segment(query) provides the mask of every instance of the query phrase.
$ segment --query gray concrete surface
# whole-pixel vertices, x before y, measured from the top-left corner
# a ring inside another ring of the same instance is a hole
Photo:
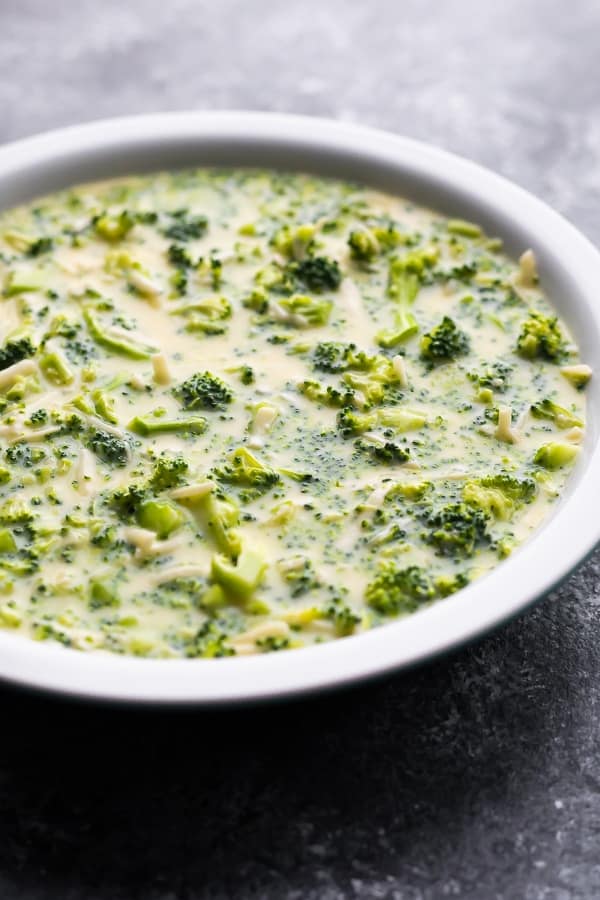
[[[346,693],[284,706],[230,713],[135,713],[71,705],[0,691],[0,898],[6,900],[173,900],[265,898],[269,900],[431,900],[455,896],[475,900],[559,900],[600,897],[600,559],[598,552],[560,590],[496,635],[419,671]],[[548,200],[598,243],[600,236],[600,5],[592,0],[461,0],[385,0],[284,3],[267,0],[142,0],[93,2],[89,0],[0,0],[0,141],[55,126],[119,113],[184,108],[245,108],[292,111],[357,120],[428,140],[489,165]]]

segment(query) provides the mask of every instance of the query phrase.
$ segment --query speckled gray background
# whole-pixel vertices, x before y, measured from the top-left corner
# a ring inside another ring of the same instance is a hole
[[[0,900],[250,900],[341,900],[347,898],[414,900],[455,897],[477,900],[559,900],[600,897],[600,559],[598,552],[560,591],[495,636],[420,671],[340,695],[267,709],[230,713],[131,713],[74,706],[0,691]],[[600,4],[594,0],[389,0],[282,3],[275,0],[128,0],[0,0],[0,141],[59,125],[114,114],[167,109],[237,107],[300,112],[362,121],[431,141],[489,165],[545,198],[600,242]]]

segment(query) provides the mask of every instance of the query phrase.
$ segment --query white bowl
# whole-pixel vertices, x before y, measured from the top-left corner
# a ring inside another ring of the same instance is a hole
[[[277,167],[354,180],[408,197],[449,215],[475,220],[503,239],[508,252],[515,255],[532,246],[538,259],[544,287],[577,338],[583,360],[600,371],[600,255],[576,229],[534,196],[480,166],[424,144],[371,129],[319,119],[243,112],[165,114],[109,120],[56,131],[0,148],[0,206],[6,208],[70,185],[119,175],[203,165]],[[86,653],[0,631],[0,678],[16,684],[91,699],[145,703],[227,704],[282,697],[346,684],[390,671],[405,668],[471,640],[519,613],[567,575],[600,541],[600,516],[595,513],[600,489],[600,449],[598,445],[598,380],[593,379],[588,390],[588,428],[583,454],[553,515],[527,543],[490,574],[451,597],[413,615],[360,635],[305,649],[248,658],[208,660],[146,660],[98,652]]]

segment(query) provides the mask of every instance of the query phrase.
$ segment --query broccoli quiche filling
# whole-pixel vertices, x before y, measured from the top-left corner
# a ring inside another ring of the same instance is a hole
[[[17,633],[78,648],[157,657],[214,657],[275,651],[362,632],[444,598],[494,568],[535,530],[552,509],[576,460],[584,432],[584,387],[591,374],[541,289],[530,249],[515,263],[476,224],[455,220],[360,186],[296,174],[257,171],[203,170],[118,180],[73,189],[0,214],[0,625]]]

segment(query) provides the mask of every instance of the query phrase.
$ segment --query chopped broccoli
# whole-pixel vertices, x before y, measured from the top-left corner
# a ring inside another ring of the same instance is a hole
[[[466,557],[473,555],[477,545],[490,540],[487,532],[488,516],[479,508],[470,506],[465,503],[452,503],[438,510],[426,510],[423,517],[428,530],[422,533],[422,537],[425,542],[435,547],[438,553],[443,556]]]
[[[111,243],[119,241],[126,237],[135,224],[135,219],[127,210],[123,210],[120,214],[115,216],[105,213],[92,219],[92,224],[98,236]]]
[[[367,452],[375,462],[391,465],[405,463],[410,457],[410,450],[392,441],[386,441],[382,444],[359,440],[356,444],[357,449]]]
[[[135,433],[145,437],[157,434],[175,433],[184,434],[203,434],[208,425],[207,418],[200,416],[194,416],[184,419],[169,419],[152,415],[144,416],[136,416],[127,425],[128,429]]]
[[[574,365],[566,366],[562,367],[560,371],[562,376],[574,386],[578,390],[582,390],[588,383],[592,375],[592,370],[590,366],[585,364],[576,364]]]
[[[348,237],[348,243],[351,257],[360,262],[371,262],[380,251],[380,246],[374,233],[366,227],[363,227],[358,230],[353,230]]]
[[[196,216],[188,216],[186,210],[179,210],[171,214],[174,221],[164,231],[164,235],[172,240],[184,243],[188,241],[201,238],[206,232],[208,225],[208,221],[206,217],[202,215]]]
[[[220,481],[241,487],[240,498],[244,501],[250,500],[266,492],[279,482],[280,478],[279,474],[273,469],[260,462],[251,452],[244,447],[240,447],[229,455],[227,462],[221,468],[215,469],[215,475]]]
[[[441,575],[434,578],[434,584],[437,594],[442,598],[450,595],[465,587],[469,582],[469,577],[464,573],[457,573],[454,575]]]
[[[490,365],[480,372],[471,372],[467,373],[467,377],[480,389],[489,389],[500,393],[504,393],[510,385],[510,380],[514,367],[504,361],[500,360],[490,364]]]
[[[289,269],[295,281],[308,290],[317,293],[321,293],[325,291],[333,291],[339,288],[342,278],[341,272],[337,262],[322,256],[310,256],[305,259],[290,264]]]
[[[184,481],[189,468],[188,462],[181,455],[173,456],[169,456],[165,455],[158,458],[155,463],[152,475],[149,482],[150,486],[154,491],[158,492],[178,486]]]
[[[184,524],[185,518],[183,512],[172,503],[166,500],[145,500],[140,503],[136,511],[137,522],[141,527],[155,532],[159,538],[164,539]]]
[[[435,590],[430,576],[420,567],[415,565],[400,569],[392,561],[381,564],[378,574],[367,586],[365,592],[365,599],[370,607],[385,615],[397,615],[401,613],[411,613],[435,597]]]
[[[293,228],[286,224],[278,230],[271,240],[271,245],[280,253],[290,259],[298,261],[302,260],[314,250],[314,244],[315,226],[310,224],[304,224]]]
[[[239,522],[239,508],[231,499],[217,496],[211,491],[191,501],[192,509],[202,528],[212,539],[220,552],[234,559],[238,557],[241,551],[241,542],[236,527]]]
[[[570,411],[548,399],[545,399],[532,405],[530,410],[533,417],[547,419],[553,422],[558,428],[563,429],[574,427],[583,427],[583,421]]]
[[[556,363],[564,359],[567,354],[567,346],[556,316],[548,316],[533,309],[527,318],[522,324],[515,351],[526,359],[542,358]]]
[[[479,508],[488,517],[492,516],[506,521],[518,507],[533,500],[537,490],[535,481],[530,477],[519,478],[505,473],[501,473],[467,481],[463,487],[463,501],[469,505]]]
[[[552,470],[558,469],[573,462],[579,453],[579,449],[576,445],[559,442],[551,442],[543,445],[536,451],[533,461],[538,465],[544,468]]]
[[[348,605],[338,596],[334,596],[328,605],[323,609],[322,614],[325,618],[333,622],[337,636],[346,636],[352,634],[361,620],[360,616],[355,613],[352,608]]]
[[[233,393],[228,385],[220,379],[207,371],[194,374],[173,390],[173,392],[185,410],[208,409],[224,409],[233,399]]]
[[[332,307],[332,302],[305,295],[295,294],[292,296],[281,299],[278,305],[290,316],[289,323],[284,324],[291,324],[297,327],[311,327],[322,326],[328,322]]]
[[[157,352],[156,348],[141,344],[121,336],[114,335],[102,325],[99,319],[89,307],[83,310],[83,317],[91,337],[97,344],[115,353],[139,360],[148,359]]]
[[[346,371],[350,369],[366,370],[370,368],[373,358],[368,356],[362,351],[358,351],[355,344],[330,341],[317,343],[313,355],[313,364],[316,369],[328,372],[335,373]]]
[[[192,259],[185,248],[178,244],[173,244],[168,247],[167,256],[169,263],[178,269],[183,269],[192,268],[194,264]]]
[[[54,246],[54,241],[49,237],[42,237],[31,242],[27,250],[27,256],[32,257],[37,257],[52,250]]]
[[[110,465],[121,467],[126,466],[129,460],[129,447],[127,443],[114,435],[104,431],[96,430],[91,434],[88,444],[89,448],[103,461]]]
[[[482,229],[478,225],[471,222],[459,219],[452,219],[447,222],[447,229],[450,234],[458,235],[470,238],[477,238],[482,236]]]
[[[468,335],[459,329],[450,317],[444,316],[440,324],[422,337],[420,348],[421,357],[431,362],[447,361],[468,353],[470,348],[470,341]]]
[[[267,569],[267,565],[262,555],[253,550],[243,549],[234,565],[226,556],[217,555],[212,558],[211,567],[211,576],[214,582],[220,585],[228,596],[234,599],[245,601],[253,594],[260,584]]]
[[[131,482],[126,488],[122,488],[114,491],[109,494],[105,501],[108,507],[115,513],[121,521],[126,522],[130,521],[136,517],[137,511],[142,502],[146,499],[146,489],[142,486]]]
[[[20,361],[31,357],[35,354],[36,349],[28,335],[23,337],[10,339],[5,344],[0,350],[0,370],[3,370]]]
[[[376,336],[376,340],[379,345],[386,348],[392,347],[406,340],[418,332],[418,324],[411,310],[412,306],[424,280],[426,270],[434,264],[438,256],[438,250],[426,248],[410,252],[403,257],[395,257],[391,259],[389,264],[387,293],[390,298],[395,301],[394,316],[394,324],[391,329],[380,331]]]
[[[427,424],[427,418],[423,414],[398,407],[383,407],[367,413],[360,413],[350,408],[343,408],[337,416],[337,424],[342,436],[346,438],[358,435],[378,427],[389,428],[399,433],[419,429]]]
[[[330,385],[326,387],[315,381],[307,380],[298,384],[299,391],[305,396],[312,401],[326,406],[337,407],[347,407],[353,402],[354,396],[354,391],[347,389],[339,389]]]

